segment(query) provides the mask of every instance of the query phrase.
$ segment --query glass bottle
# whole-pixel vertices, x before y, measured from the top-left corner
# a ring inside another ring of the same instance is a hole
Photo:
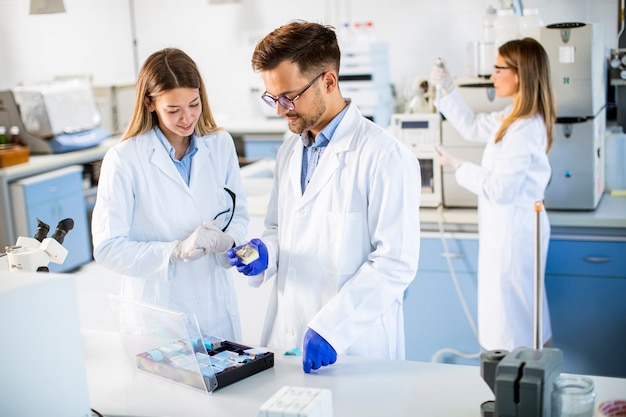
[[[21,138],[19,134],[19,127],[17,126],[11,126],[9,129],[9,143],[16,145],[23,145]]]
[[[8,144],[9,142],[8,138],[6,134],[6,127],[4,126],[0,126],[0,145]]]
[[[533,38],[538,41],[540,40],[540,28],[544,25],[539,13],[539,9],[523,9],[523,15],[519,21],[519,26],[520,38],[529,37]]]
[[[511,40],[518,39],[519,37],[519,27],[518,18],[514,13],[514,9],[501,9],[497,11],[497,16],[494,24],[495,36],[495,41],[494,41],[496,50],[503,44]]]
[[[486,10],[486,12],[483,18],[483,42],[491,42],[491,43],[495,42],[495,23],[497,16],[497,11],[494,7],[490,5]]]
[[[552,410],[551,417],[593,417],[595,405],[595,399],[594,384],[592,380],[587,377],[574,375],[568,376],[561,375],[556,378],[554,382],[552,394]]]

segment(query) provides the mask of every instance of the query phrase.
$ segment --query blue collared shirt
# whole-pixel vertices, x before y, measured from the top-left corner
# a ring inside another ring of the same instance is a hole
[[[348,107],[347,105],[338,115],[333,118],[329,124],[320,131],[316,138],[311,138],[309,130],[301,134],[301,139],[303,142],[304,148],[302,160],[301,181],[301,189],[303,194],[311,179],[315,169],[334,133],[345,114]]]
[[[154,126],[154,130],[158,139],[162,143],[169,155],[179,173],[189,187],[191,168],[192,158],[198,152],[197,143],[197,139],[195,133],[191,133],[190,142],[185,154],[181,160],[176,159],[174,146],[172,146],[158,126]]]

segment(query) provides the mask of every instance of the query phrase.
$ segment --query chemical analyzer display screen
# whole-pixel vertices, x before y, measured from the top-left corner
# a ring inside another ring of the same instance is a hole
[[[419,120],[421,121],[414,120],[410,120],[412,121],[402,121],[401,124],[401,128],[404,129],[428,129],[429,127],[429,121]]]

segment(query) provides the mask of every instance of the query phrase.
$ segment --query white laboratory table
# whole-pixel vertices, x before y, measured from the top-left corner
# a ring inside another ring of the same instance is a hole
[[[91,407],[107,416],[176,417],[214,416],[243,417],[256,417],[259,406],[283,386],[293,386],[332,389],[334,417],[429,416],[480,417],[480,403],[493,399],[493,394],[481,377],[479,367],[414,361],[396,361],[340,356],[336,364],[309,374],[303,374],[300,357],[285,356],[275,351],[275,366],[210,394],[136,370],[126,355],[109,306],[107,294],[115,293],[119,286],[119,277],[94,263],[85,266],[80,274],[76,274],[79,313],[85,351],[87,379]],[[626,379],[602,377],[592,377],[595,381],[598,401],[626,398]]]
[[[206,416],[253,417],[257,415],[258,408],[283,385],[332,389],[334,417],[427,416],[480,417],[480,403],[493,399],[493,395],[481,377],[479,367],[404,361],[379,360],[341,356],[336,364],[309,374],[303,374],[299,357],[286,357],[276,353],[274,367],[209,394],[138,371],[134,371],[124,352],[118,333],[103,331],[83,331],[91,407],[107,416],[154,416],[183,417]],[[595,383],[598,402],[626,397],[626,379],[599,377],[592,377]]]

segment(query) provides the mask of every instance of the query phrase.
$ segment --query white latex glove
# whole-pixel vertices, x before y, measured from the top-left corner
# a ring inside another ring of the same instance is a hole
[[[233,247],[234,241],[232,237],[223,232],[211,222],[204,221],[202,225],[197,228],[184,240],[178,242],[173,251],[171,257],[172,261],[192,261],[210,253],[222,253]]]
[[[451,92],[455,87],[453,80],[449,73],[444,58],[439,58],[436,63],[432,66],[430,77],[430,84],[436,86],[437,90],[441,96],[445,95]]]
[[[464,161],[448,152],[443,146],[437,145],[436,144],[435,149],[436,153],[439,159],[440,165],[443,166],[452,167],[456,171],[459,167]]]

